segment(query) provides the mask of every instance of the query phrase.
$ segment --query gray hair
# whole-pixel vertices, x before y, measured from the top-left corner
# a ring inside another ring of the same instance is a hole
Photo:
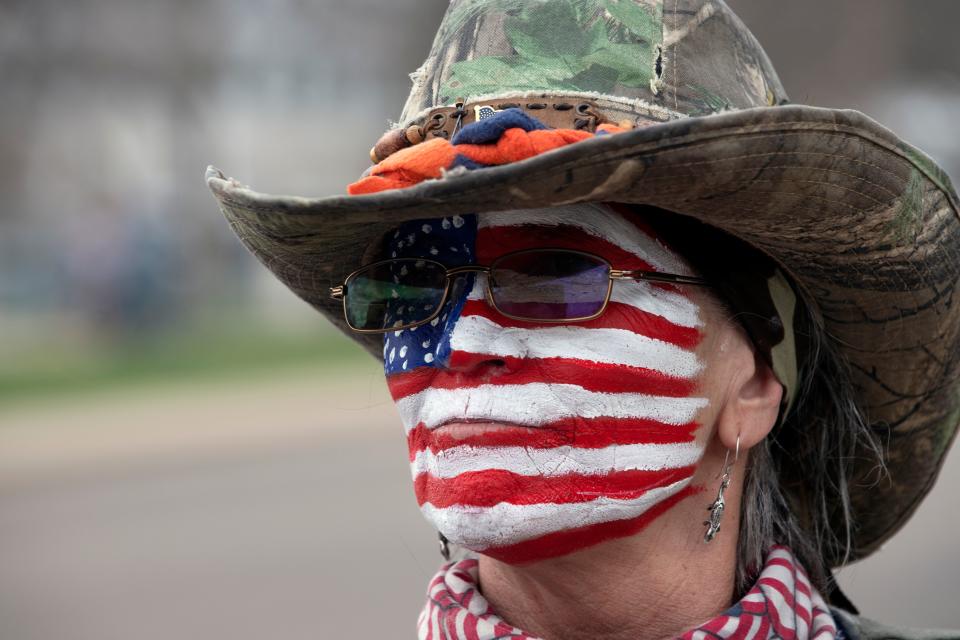
[[[881,444],[858,406],[849,365],[828,333],[817,308],[799,287],[791,283],[798,300],[792,324],[798,355],[798,381],[796,397],[790,411],[761,443],[750,450],[741,504],[735,589],[742,595],[752,586],[770,548],[778,544],[790,547],[818,591],[828,597],[833,588],[828,562],[842,563],[851,555],[856,524],[852,513],[849,485],[855,466],[869,465],[876,469],[878,482],[886,471]],[[634,209],[705,277],[720,285],[742,286],[751,272],[760,278],[777,266],[768,255],[744,240],[692,218],[645,206],[638,206]],[[718,286],[714,300],[730,322],[738,322],[750,334],[746,317],[754,313],[745,299],[739,306]]]
[[[763,442],[751,449],[743,491],[736,577],[737,592],[742,595],[750,588],[769,548],[776,543],[790,547],[817,589],[826,595],[834,588],[826,558],[839,558],[844,561],[850,556],[855,523],[852,516],[848,484],[857,458],[867,454],[876,465],[878,479],[885,471],[881,444],[857,406],[848,365],[808,301],[798,299],[794,333],[803,347],[799,364],[799,388],[796,402],[789,415]],[[792,498],[790,489],[801,485],[805,503],[802,507]]]

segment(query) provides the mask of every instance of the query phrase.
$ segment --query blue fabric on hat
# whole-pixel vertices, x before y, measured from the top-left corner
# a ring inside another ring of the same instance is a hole
[[[468,170],[472,170],[489,167],[490,165],[479,163],[462,154],[458,154],[452,163],[449,168],[463,167]]]
[[[460,144],[486,144],[495,143],[507,129],[518,128],[528,131],[545,129],[549,128],[537,119],[516,108],[510,108],[499,112],[492,116],[465,126],[452,138],[451,143],[455,145]]]

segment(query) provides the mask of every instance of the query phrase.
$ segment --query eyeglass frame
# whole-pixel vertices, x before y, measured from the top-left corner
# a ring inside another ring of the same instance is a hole
[[[534,323],[562,324],[576,322],[585,322],[599,317],[604,313],[610,302],[614,280],[626,280],[673,284],[682,284],[712,287],[712,283],[701,277],[664,273],[640,269],[636,270],[614,269],[611,263],[601,256],[588,252],[558,247],[540,247],[518,250],[504,254],[493,260],[489,266],[477,265],[463,265],[451,268],[440,262],[432,259],[415,257],[405,258],[391,258],[374,262],[360,267],[346,276],[342,285],[329,288],[330,298],[343,301],[343,312],[347,326],[356,333],[369,334],[384,334],[416,327],[429,323],[440,315],[447,301],[455,276],[468,273],[482,273],[487,276],[485,288],[485,297],[488,304],[496,311],[505,317],[519,321]],[[523,253],[559,252],[580,255],[592,258],[606,265],[608,269],[607,289],[602,306],[596,313],[586,316],[568,319],[539,319],[513,315],[502,311],[494,301],[490,283],[490,273],[500,261]],[[431,315],[423,320],[401,326],[377,329],[357,329],[351,325],[347,311],[345,290],[351,279],[367,269],[389,263],[410,260],[428,262],[445,269],[445,287],[440,301]]]

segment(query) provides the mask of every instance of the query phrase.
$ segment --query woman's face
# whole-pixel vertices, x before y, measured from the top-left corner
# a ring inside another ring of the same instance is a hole
[[[612,538],[632,535],[698,489],[691,482],[710,436],[711,404],[722,388],[722,380],[712,380],[710,363],[717,351],[716,328],[726,323],[721,308],[704,288],[623,280],[614,282],[610,304],[603,315],[591,321],[556,325],[511,320],[495,311],[485,300],[485,275],[463,275],[437,318],[427,325],[385,334],[384,359],[388,384],[405,428],[416,497],[424,515],[449,541],[507,562],[522,563],[569,553]],[[603,205],[578,205],[570,207],[457,216],[404,223],[387,239],[389,256],[431,258],[447,265],[488,264],[505,253],[528,248],[561,247],[598,254],[618,269],[643,269],[694,276],[693,270],[634,215],[626,216]]]

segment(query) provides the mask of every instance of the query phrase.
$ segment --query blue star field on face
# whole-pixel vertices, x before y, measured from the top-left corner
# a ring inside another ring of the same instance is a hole
[[[388,258],[427,258],[451,267],[473,264],[477,232],[477,215],[455,215],[441,218],[416,220],[402,223],[387,237],[386,250]],[[450,334],[447,328],[456,322],[467,294],[473,286],[475,276],[467,273],[456,280],[440,314],[429,323],[408,329],[390,332],[384,335],[384,367],[387,376],[420,367],[442,366],[449,358],[451,350],[449,342]],[[397,274],[395,281],[400,282]]]

